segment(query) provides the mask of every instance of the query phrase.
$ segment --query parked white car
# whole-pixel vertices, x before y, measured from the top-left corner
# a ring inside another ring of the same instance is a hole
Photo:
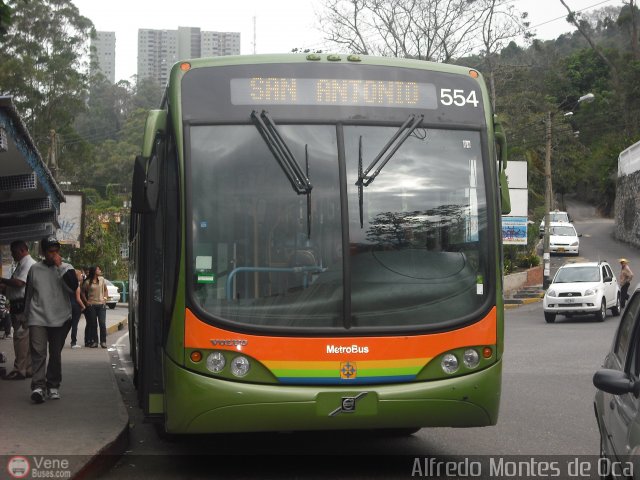
[[[107,302],[108,307],[111,309],[115,309],[117,303],[120,299],[120,293],[118,288],[109,280],[105,279],[105,282],[107,286],[109,300]]]
[[[558,269],[543,298],[543,307],[546,323],[554,323],[557,314],[561,314],[567,317],[577,314],[595,314],[597,321],[604,321],[607,309],[611,309],[613,316],[620,315],[620,290],[616,277],[607,261],[564,264]]]
[[[549,241],[549,251],[552,253],[567,253],[575,255],[579,255],[580,240],[581,234],[578,234],[574,226],[570,223],[558,222],[550,222]]]

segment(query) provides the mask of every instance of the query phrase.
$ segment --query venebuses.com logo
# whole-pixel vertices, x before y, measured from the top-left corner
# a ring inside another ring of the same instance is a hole
[[[11,478],[19,479],[28,478],[71,478],[71,472],[69,459],[63,458],[49,458],[42,456],[33,456],[29,459],[24,456],[14,456],[9,458],[6,469]]]

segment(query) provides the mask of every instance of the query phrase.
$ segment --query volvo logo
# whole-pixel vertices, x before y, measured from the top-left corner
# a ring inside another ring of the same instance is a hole
[[[330,411],[329,416],[335,416],[342,413],[355,413],[358,400],[359,400],[368,394],[368,392],[362,392],[355,396],[342,397],[340,406],[331,412]]]

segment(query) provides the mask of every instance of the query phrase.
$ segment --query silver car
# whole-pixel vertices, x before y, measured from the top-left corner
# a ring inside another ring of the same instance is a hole
[[[597,422],[600,434],[600,452],[603,478],[640,478],[640,288],[636,288],[622,316],[611,348],[604,360],[603,368],[594,374],[593,383],[598,390],[595,396],[594,403]]]

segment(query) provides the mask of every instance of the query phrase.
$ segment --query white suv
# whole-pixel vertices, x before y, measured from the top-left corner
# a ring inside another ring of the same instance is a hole
[[[546,323],[553,323],[557,314],[561,314],[569,317],[575,314],[595,314],[597,321],[604,321],[607,309],[611,309],[613,315],[617,316],[620,312],[620,291],[617,280],[609,264],[605,261],[589,262],[565,264],[558,269],[543,299],[543,306]]]

